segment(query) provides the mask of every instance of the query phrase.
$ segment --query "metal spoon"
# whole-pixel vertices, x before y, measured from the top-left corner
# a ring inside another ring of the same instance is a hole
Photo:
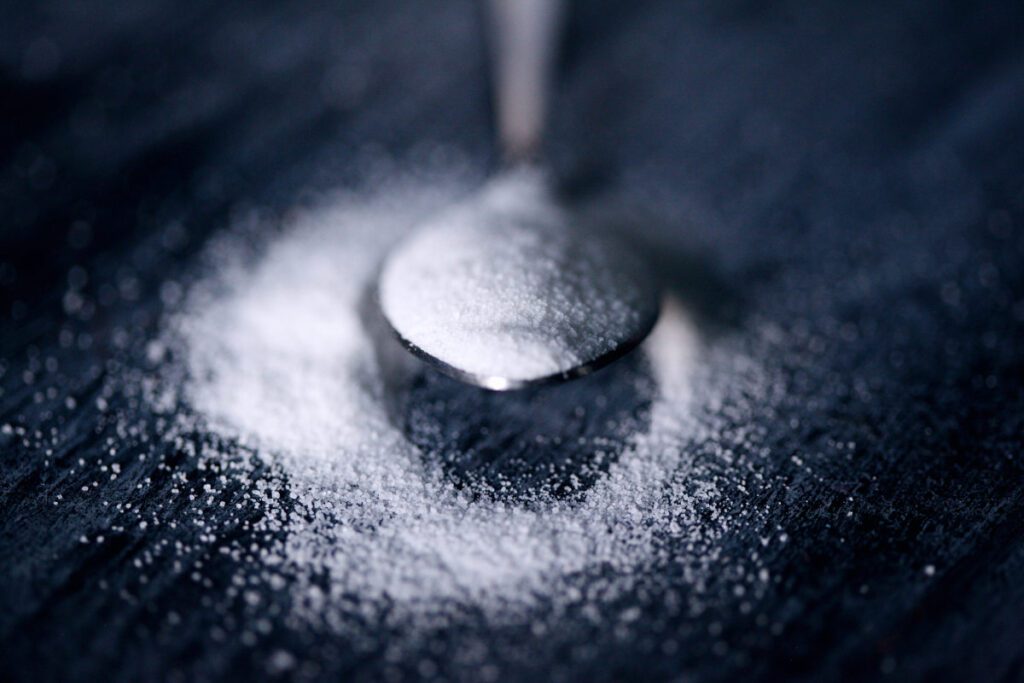
[[[546,172],[537,164],[551,70],[562,11],[560,0],[488,0],[494,35],[494,76],[499,140],[508,168],[490,181],[475,198],[446,212],[421,227],[388,254],[378,280],[379,303],[385,319],[406,348],[453,378],[493,390],[506,390],[581,377],[625,355],[647,336],[659,314],[659,291],[645,264],[612,236],[594,229],[584,232],[555,199]]]

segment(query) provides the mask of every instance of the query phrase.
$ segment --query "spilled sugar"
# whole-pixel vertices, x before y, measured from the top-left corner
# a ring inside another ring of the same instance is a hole
[[[376,196],[345,196],[304,214],[271,242],[256,264],[245,264],[231,248],[214,250],[220,273],[195,287],[185,308],[169,322],[162,343],[175,350],[188,378],[182,393],[190,412],[178,419],[252,448],[282,473],[258,493],[272,511],[263,523],[275,540],[259,550],[261,563],[284,577],[297,621],[340,631],[383,620],[427,627],[439,615],[468,610],[495,624],[522,619],[536,609],[612,601],[646,568],[668,560],[682,565],[696,587],[713,561],[723,522],[713,512],[718,491],[709,479],[688,480],[695,444],[716,428],[711,419],[724,388],[744,381],[746,395],[756,397],[758,370],[733,352],[724,354],[703,344],[691,317],[678,302],[667,300],[661,319],[643,347],[657,391],[645,429],[617,435],[623,450],[605,475],[572,501],[543,496],[527,505],[470,496],[453,486],[389,420],[372,341],[359,314],[366,290],[386,250],[425,216],[452,202],[463,189],[438,183],[429,187],[393,187]]]
[[[396,248],[386,261],[380,279],[380,302],[386,316],[404,338],[437,359],[473,376],[498,380],[529,381],[565,373],[614,351],[620,344],[640,337],[656,314],[656,298],[644,268],[631,258],[627,248],[573,225],[566,212],[552,200],[544,175],[535,169],[519,169],[494,178],[479,194],[434,218]]]

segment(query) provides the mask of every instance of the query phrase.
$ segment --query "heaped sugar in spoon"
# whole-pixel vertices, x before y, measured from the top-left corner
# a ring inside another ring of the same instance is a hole
[[[537,163],[550,73],[561,9],[559,0],[489,0],[494,27],[494,75],[500,143],[509,167],[489,182],[476,197],[433,218],[396,247],[383,264],[378,289],[383,315],[405,346],[452,377],[490,389],[503,390],[580,377],[624,355],[646,337],[658,315],[659,295],[655,282],[627,246],[603,232],[583,230],[554,196],[546,173]]]

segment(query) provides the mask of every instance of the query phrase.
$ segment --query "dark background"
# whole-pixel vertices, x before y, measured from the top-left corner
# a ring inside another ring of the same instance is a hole
[[[549,151],[567,186],[590,202],[615,193],[631,196],[659,216],[643,233],[675,275],[718,283],[734,332],[786,384],[754,424],[732,424],[718,439],[746,452],[744,469],[702,469],[733,495],[722,573],[777,528],[790,540],[763,552],[774,582],[751,612],[724,581],[702,615],[683,617],[663,611],[656,595],[636,596],[645,618],[627,640],[600,626],[546,642],[526,632],[495,632],[491,661],[504,678],[743,680],[845,679],[1024,680],[1024,6],[1019,2],[668,2],[577,2],[571,10],[552,122]],[[207,558],[208,587],[157,563],[140,586],[132,563],[162,539],[188,541],[189,532],[119,527],[119,502],[151,509],[169,501],[165,464],[205,481],[186,454],[141,437],[153,416],[116,378],[140,361],[163,311],[181,299],[170,278],[187,283],[194,259],[209,237],[247,207],[282,213],[323,189],[364,183],[373,164],[416,165],[446,149],[484,170],[494,159],[479,9],[473,2],[40,2],[0,6],[0,389],[0,608],[0,680],[219,680],[279,674],[304,679],[424,674],[424,657],[444,676],[472,679],[478,672],[455,664],[458,623],[397,663],[285,624],[280,595],[259,616],[218,598],[231,573],[230,558]],[[99,499],[75,495],[93,476],[75,464],[112,449],[125,475]],[[261,617],[274,626],[255,646],[239,641],[240,625]],[[268,655],[284,647],[299,664],[278,673]],[[244,537],[236,519],[212,517],[219,533]],[[102,546],[77,542],[98,529],[113,529]],[[764,329],[779,330],[785,349],[763,338]],[[719,290],[697,287],[712,310]],[[171,626],[164,616],[173,605],[185,617]],[[195,512],[167,504],[166,518]]]

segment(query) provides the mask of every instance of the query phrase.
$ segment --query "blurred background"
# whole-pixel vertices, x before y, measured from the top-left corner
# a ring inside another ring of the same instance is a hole
[[[160,595],[200,615],[190,628],[167,630],[145,602],[96,598],[97,581],[116,585],[144,543],[136,532],[92,555],[77,549],[80,524],[51,512],[52,497],[79,488],[75,478],[48,479],[47,435],[60,433],[67,463],[108,448],[109,425],[93,407],[107,377],[139,356],[165,313],[181,301],[197,257],[223,229],[254,214],[271,223],[339,188],[367,188],[408,169],[454,169],[478,179],[497,165],[482,7],[474,1],[285,2],[41,1],[0,5],[0,387],[0,678],[15,680],[225,680],[244,676],[331,677],[477,677],[589,680],[641,677],[680,680],[906,679],[1019,680],[1024,674],[1024,449],[1024,4],[1017,2],[569,2],[546,140],[548,157],[567,193],[583,205],[631,214],[637,234],[691,290],[703,311],[729,307],[728,327],[785,382],[770,410],[739,426],[759,435],[742,447],[761,454],[725,504],[736,525],[717,563],[758,551],[758,538],[786,527],[791,542],[771,559],[772,590],[753,608],[726,583],[702,614],[658,614],[624,637],[606,620],[546,644],[527,627],[481,631],[484,664],[459,668],[460,623],[395,660],[287,624],[282,612],[260,615],[275,627],[257,649],[240,641],[204,601],[202,586],[165,585]],[[856,456],[833,461],[822,454],[835,442],[857,442]],[[74,520],[98,514],[99,502],[81,502]],[[657,612],[653,593],[636,603]],[[726,466],[718,480],[740,482]]]

